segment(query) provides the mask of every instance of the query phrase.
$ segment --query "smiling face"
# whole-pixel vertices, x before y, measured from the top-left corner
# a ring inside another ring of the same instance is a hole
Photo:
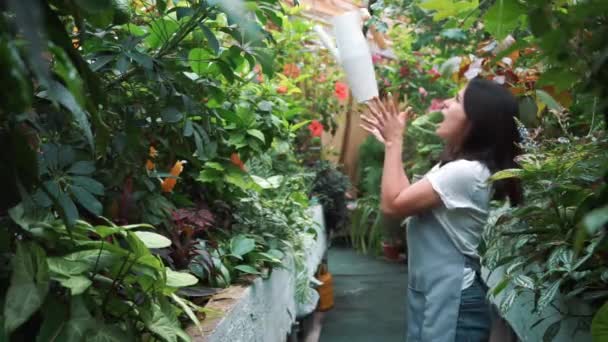
[[[440,124],[436,131],[437,135],[448,144],[452,146],[457,146],[461,143],[469,128],[469,121],[466,115],[463,102],[465,90],[467,88],[462,88],[454,98],[448,99],[443,102],[442,109],[441,111],[445,119]]]

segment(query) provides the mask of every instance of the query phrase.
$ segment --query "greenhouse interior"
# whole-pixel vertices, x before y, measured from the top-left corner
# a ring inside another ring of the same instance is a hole
[[[0,197],[0,341],[192,342],[483,342],[608,342],[608,0],[5,0],[0,2],[0,60],[3,89],[0,94],[0,175],[9,182]]]

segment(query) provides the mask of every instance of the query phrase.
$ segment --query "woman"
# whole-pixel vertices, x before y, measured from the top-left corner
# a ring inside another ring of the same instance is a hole
[[[444,119],[436,131],[446,146],[440,162],[419,181],[411,185],[402,167],[402,152],[403,134],[411,108],[400,113],[391,98],[385,104],[374,98],[368,105],[369,113],[363,116],[363,128],[385,144],[385,156],[382,180],[381,208],[384,214],[402,218],[412,216],[407,228],[408,250],[408,341],[487,341],[490,333],[490,312],[485,300],[486,288],[479,276],[479,256],[477,250],[489,211],[489,203],[492,198],[508,198],[513,205],[521,200],[520,184],[512,180],[505,180],[490,185],[487,181],[491,174],[503,169],[517,167],[514,159],[518,152],[519,135],[514,118],[518,116],[518,103],[510,92],[494,82],[475,78],[452,99],[446,100],[442,107]]]

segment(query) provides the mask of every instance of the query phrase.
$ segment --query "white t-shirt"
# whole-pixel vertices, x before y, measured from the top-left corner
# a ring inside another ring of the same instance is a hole
[[[480,162],[461,159],[446,164],[441,168],[438,164],[429,171],[425,176],[441,199],[444,204],[433,209],[432,213],[442,226],[458,250],[464,254],[479,259],[477,249],[481,240],[481,235],[489,214],[489,205],[492,195],[492,189],[487,181],[491,174],[488,168]],[[465,266],[462,290],[471,286],[475,278],[475,271]]]

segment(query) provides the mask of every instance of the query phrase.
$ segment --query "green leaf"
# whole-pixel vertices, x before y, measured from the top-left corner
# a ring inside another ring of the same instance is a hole
[[[164,122],[170,123],[174,123],[178,122],[183,118],[183,114],[179,112],[176,108],[172,107],[164,108],[161,112],[161,117]]]
[[[226,182],[236,186],[241,189],[245,190],[250,189],[252,184],[249,180],[249,177],[241,171],[237,169],[230,169],[226,175],[225,173],[224,179]]]
[[[561,285],[561,279],[552,284],[548,289],[544,290],[541,291],[541,294],[538,301],[537,308],[537,312],[540,313],[554,300],[555,296],[559,293],[559,289]]]
[[[163,19],[155,20],[150,26],[150,35],[146,37],[145,41],[150,48],[154,49],[159,48],[163,44],[167,42],[171,37],[179,28],[179,24],[173,20]]]
[[[252,274],[257,275],[262,274],[253,267],[249,265],[239,265],[233,268],[235,268],[236,269],[247,274]]]
[[[524,170],[520,169],[505,169],[507,170],[502,170],[496,173],[490,177],[490,181],[495,181],[510,178],[516,178],[521,177],[522,173],[523,174]]]
[[[272,52],[267,50],[256,50],[253,54],[262,67],[262,69],[263,73],[267,75],[269,77],[271,77],[274,72],[274,56]]]
[[[185,300],[173,293],[171,293],[171,297],[178,305],[182,310],[195,325],[200,334],[203,335],[203,331],[199,320],[195,313],[192,310],[185,301]]]
[[[188,61],[191,68],[193,72],[197,74],[202,76],[206,74],[209,68],[210,63],[213,59],[213,55],[209,50],[201,48],[195,48],[191,49],[188,55]]]
[[[43,322],[37,335],[36,342],[47,342],[56,340],[56,339],[65,328],[65,322],[69,320],[68,311],[68,306],[61,302],[53,296],[48,296],[42,309]]]
[[[451,0],[426,0],[419,5],[419,7],[425,10],[430,11],[435,11],[433,18],[434,21],[439,21],[451,17],[457,16],[462,13],[471,11],[476,9],[479,4],[479,0],[463,0],[459,1]]]
[[[295,132],[299,130],[301,128],[305,126],[311,122],[311,120],[306,120],[304,121],[294,125],[290,126],[289,130],[291,131],[289,132]]]
[[[110,325],[110,326],[98,323],[92,331],[88,335],[86,339],[87,342],[121,342],[125,341],[134,340],[133,337],[126,334],[120,329],[119,325]]]
[[[260,131],[256,129],[250,129],[246,131],[248,132],[247,133],[252,136],[257,138],[264,143],[265,143],[265,138],[264,134]]]
[[[85,189],[91,193],[95,195],[100,195],[98,196],[104,195],[104,185],[99,182],[89,177],[79,176],[71,176],[71,184],[79,186]]]
[[[147,248],[154,249],[165,248],[171,246],[171,240],[160,234],[152,232],[140,231],[133,232],[143,243]]]
[[[219,171],[223,171],[225,170],[223,166],[220,164],[216,162],[208,162],[203,165],[207,168],[208,168]]]
[[[86,340],[88,334],[87,333],[93,326],[95,322],[87,308],[82,297],[83,296],[75,296],[71,298],[70,316],[70,320],[66,323],[66,327],[62,334],[57,339],[57,341],[81,341]]]
[[[220,49],[220,45],[215,35],[205,24],[201,23],[199,26],[201,29],[206,38],[210,48],[213,50],[216,55],[219,55]]]
[[[92,151],[94,148],[94,144],[92,132],[87,113],[81,108],[73,94],[66,89],[61,83],[53,81],[50,84],[50,88],[47,92],[49,98],[52,100],[57,102],[69,110],[73,115],[73,117],[84,134],[87,141]]]
[[[496,296],[505,289],[510,282],[510,278],[509,277],[505,277],[493,288],[492,293],[493,296]]]
[[[595,314],[592,321],[591,326],[591,334],[594,342],[604,341],[608,341],[608,302],[605,302],[601,307]]]
[[[594,234],[608,223],[608,206],[604,206],[604,207],[596,209],[588,213],[584,218],[583,223],[586,229],[589,234]]]
[[[561,325],[561,320],[558,320],[550,325],[545,331],[543,335],[543,342],[553,342],[558,333],[560,329]]]
[[[230,253],[234,255],[243,256],[248,253],[255,249],[255,240],[251,238],[248,238],[242,235],[237,235],[231,239],[230,246]]]
[[[551,95],[546,92],[542,90],[536,90],[537,98],[543,103],[547,105],[550,109],[557,110],[562,110],[563,108]]]
[[[179,322],[172,306],[163,299],[159,299],[159,303],[152,302],[145,306],[141,312],[142,319],[147,329],[161,338],[165,341],[170,342],[177,342],[178,336],[188,341],[190,340],[188,336],[184,334],[180,327]]]
[[[89,13],[93,14],[95,13],[99,13],[113,9],[112,8],[112,0],[74,0],[77,6]]]
[[[497,0],[484,15],[484,19],[485,29],[498,40],[502,40],[520,26],[522,16],[526,15],[525,7],[520,4],[518,0]]]
[[[505,315],[509,310],[513,304],[518,294],[517,292],[513,290],[505,297],[501,303],[500,307],[500,311]]]
[[[80,275],[72,276],[68,278],[61,278],[63,277],[53,278],[56,280],[63,286],[70,289],[72,296],[80,295],[85,291],[92,285],[92,281],[88,277]]]
[[[81,205],[91,213],[98,216],[102,215],[103,206],[91,193],[84,189],[75,185],[70,186],[70,191],[74,196],[78,203]]]
[[[283,176],[277,175],[279,176],[274,176],[267,179],[265,179],[261,177],[253,175],[251,175],[251,177],[255,183],[259,185],[262,189],[274,189],[279,188],[281,184],[283,179]]]
[[[95,166],[94,162],[88,161],[78,161],[71,165],[67,172],[72,174],[79,175],[88,175],[92,174],[95,170]]]
[[[80,261],[76,260],[68,260],[63,257],[50,257],[46,259],[50,271],[55,274],[62,275],[68,277],[74,275],[79,275],[90,270],[90,266],[85,262]]]
[[[189,273],[185,272],[180,272],[174,271],[170,268],[166,268],[167,286],[177,288],[181,287],[185,287],[194,285],[198,283],[198,279],[193,275]]]
[[[535,288],[535,284],[533,279],[525,275],[521,274],[518,274],[514,279],[514,283],[519,286],[525,288],[532,290],[536,289]]]
[[[28,320],[41,306],[44,301],[49,289],[49,279],[48,266],[46,260],[46,255],[43,249],[35,243],[27,243],[16,241],[16,252],[12,262],[12,273],[9,287],[6,293],[4,308],[4,329],[9,334]]]

